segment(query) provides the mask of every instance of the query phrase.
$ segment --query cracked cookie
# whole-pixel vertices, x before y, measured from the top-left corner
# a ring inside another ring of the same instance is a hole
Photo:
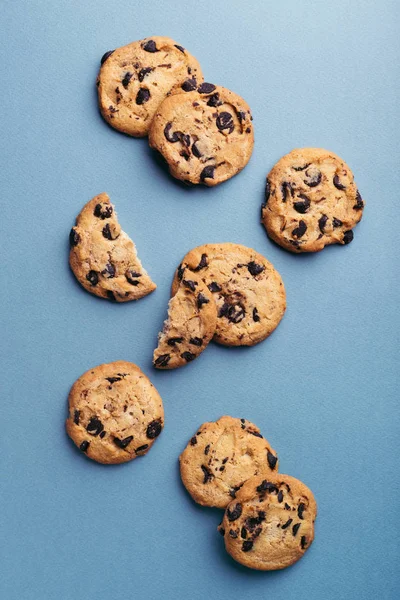
[[[135,245],[126,233],[122,231],[117,219],[115,208],[111,203],[107,194],[102,193],[91,200],[86,204],[76,219],[76,224],[70,231],[70,266],[79,283],[89,292],[100,297],[119,302],[124,302],[141,298],[155,290],[156,286],[142,266],[137,256]]]
[[[169,300],[168,317],[164,324],[163,330],[159,335],[158,346],[154,352],[153,359],[153,365],[160,369],[171,369],[183,366],[192,361],[202,353],[214,335],[216,324],[216,307],[213,296],[201,279],[190,273],[190,278],[183,277],[174,296]]]
[[[106,464],[122,463],[146,454],[163,429],[164,415],[162,399],[151,382],[135,364],[123,361],[117,361],[112,363],[99,365],[83,374],[72,386],[69,396],[69,414],[66,424],[67,433],[82,452],[95,461]]]
[[[184,258],[176,272],[172,286],[172,295],[176,292],[179,282],[184,277],[189,279],[189,272],[194,272],[202,279],[212,293],[217,306],[217,322],[214,340],[221,344],[231,346],[250,346],[259,343],[272,333],[283,317],[286,307],[285,289],[280,275],[266,259],[254,250],[238,244],[224,243],[220,244],[205,244],[190,251]]]
[[[265,570],[284,569],[299,560],[310,546],[314,538],[314,522],[317,515],[317,506],[312,492],[300,481],[287,475],[275,474],[271,477],[259,475],[249,479],[237,493],[236,499],[227,506],[219,531],[223,535],[227,552],[238,562],[252,569]]]
[[[254,142],[254,136],[251,113],[248,105],[241,97],[225,88],[208,83],[203,83],[196,89],[195,85],[184,88],[185,93],[173,94],[164,100],[157,110],[149,131],[149,145],[159,151],[168,163],[171,174],[176,178],[190,184],[204,184],[208,186],[214,186],[234,176],[246,166],[252,153]]]
[[[275,452],[256,426],[247,420],[223,416],[215,422],[204,423],[190,441],[180,457],[180,470],[183,483],[189,493],[196,502],[205,506],[224,508],[235,498],[242,485],[250,478],[259,473],[269,476],[278,470],[278,460]]]
[[[102,116],[113,128],[135,137],[147,136],[150,124],[157,109],[166,96],[175,91],[182,91],[190,85],[195,86],[203,81],[202,71],[198,62],[187,50],[168,37],[155,36],[128,44],[113,51],[106,52],[101,59],[101,66],[97,80],[99,105]]]
[[[267,177],[265,196],[265,202],[262,206],[261,219],[271,239],[284,248],[293,252],[316,252],[331,244],[349,244],[353,239],[353,228],[362,218],[364,203],[355,183],[352,172],[345,162],[335,154],[324,149],[312,148],[294,149],[279,160]]]

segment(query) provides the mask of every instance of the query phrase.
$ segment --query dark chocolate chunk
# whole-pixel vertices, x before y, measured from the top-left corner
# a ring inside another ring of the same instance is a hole
[[[300,523],[296,523],[292,528],[292,532],[293,536],[297,536],[296,535],[299,529],[301,524]]]
[[[266,481],[268,480],[263,480],[259,486],[257,486],[256,491],[259,493],[263,493],[267,492],[271,493],[279,491],[278,490],[278,489],[273,483]]]
[[[129,269],[125,272],[125,276],[127,280],[131,285],[136,286],[140,283],[137,279],[141,277],[143,275],[142,274]]]
[[[168,142],[174,143],[177,142],[180,138],[180,137],[177,132],[173,132],[171,136],[170,131],[172,127],[172,123],[168,122],[165,127],[164,130],[164,135]]]
[[[150,439],[154,439],[160,435],[162,429],[162,425],[160,420],[153,420],[148,426],[146,432],[146,436]]]
[[[202,346],[203,342],[203,339],[199,337],[192,337],[194,338],[190,338],[189,343],[191,344],[199,347]]]
[[[170,360],[170,354],[165,354],[159,356],[154,363],[155,366],[159,367],[163,367],[167,366],[167,365]]]
[[[216,88],[216,86],[210,83],[204,82],[198,88],[198,92],[201,94],[207,94],[213,92]]]
[[[218,533],[219,531],[220,535],[224,536],[225,534],[225,529],[220,526],[218,528]]]
[[[182,86],[181,84],[181,89],[186,92],[194,91],[196,89],[197,85],[197,83],[196,78],[192,77],[194,78],[189,78],[183,82]]]
[[[107,377],[106,380],[111,384],[115,383],[122,380],[122,377],[118,377],[119,376],[115,377]]]
[[[211,282],[208,286],[209,290],[214,293],[217,292],[219,292],[223,289],[215,282]]]
[[[237,116],[240,123],[246,119],[246,113],[243,111],[237,111]]]
[[[241,537],[244,539],[248,538],[247,537],[247,529],[243,526],[241,529]]]
[[[197,444],[197,437],[195,436],[193,436],[190,441],[190,444],[193,446]]]
[[[232,529],[230,529],[229,534],[231,538],[236,539],[238,536],[238,532]]]
[[[294,202],[294,207],[296,211],[302,214],[306,213],[308,210],[310,206],[310,199],[306,196],[302,194],[300,194],[297,196],[303,200]]]
[[[108,52],[104,53],[101,59],[101,65],[103,65],[106,60],[113,54],[114,50],[110,50],[112,51],[106,51]]]
[[[202,305],[205,304],[209,303],[209,300],[201,293],[199,293],[197,297],[197,305],[198,309],[201,309]]]
[[[86,431],[91,435],[95,436],[99,435],[104,428],[104,427],[101,421],[95,416],[90,418],[88,425],[86,427]]]
[[[234,507],[230,508],[227,509],[226,514],[227,517],[230,522],[237,520],[241,515],[242,513],[242,505],[238,502]]]
[[[356,203],[353,207],[354,210],[359,210],[363,209],[364,205],[364,203],[359,191],[357,189],[356,196]]]
[[[250,531],[252,531],[265,520],[266,515],[265,511],[259,511],[258,516],[259,517],[248,517],[245,522],[247,527]]]
[[[265,267],[256,263],[253,261],[252,261],[247,264],[248,270],[252,276],[256,276],[258,275],[265,270]]]
[[[177,344],[182,343],[183,339],[183,337],[173,337],[168,339],[167,344],[171,346],[175,346]]]
[[[83,452],[87,452],[88,448],[90,444],[90,442],[86,441],[84,441],[80,444],[79,449]]]
[[[300,519],[303,519],[303,513],[305,509],[306,508],[304,503],[300,503],[297,510],[298,515]]]
[[[97,285],[99,280],[97,271],[91,270],[86,276],[86,278],[92,286],[96,286]]]
[[[275,469],[277,462],[277,456],[273,455],[270,451],[267,451],[267,460],[270,468],[273,470]]]
[[[305,233],[307,229],[307,227],[306,223],[302,220],[300,220],[297,228],[295,228],[292,232],[292,236],[297,238],[298,239],[302,237]]]
[[[197,158],[201,158],[202,156],[202,154],[198,147],[197,143],[195,141],[192,146],[192,151],[193,155]]]
[[[255,322],[259,322],[260,321],[260,317],[258,313],[258,310],[255,306],[253,309],[253,314],[252,312],[253,317],[253,321]]]
[[[133,73],[129,72],[126,72],[123,79],[122,80],[122,84],[125,89],[127,89],[131,79],[133,77]]]
[[[182,279],[185,268],[184,266],[183,268],[181,263],[178,267],[177,272],[177,276],[179,281],[183,280]]]
[[[115,295],[111,290],[108,290],[107,292],[107,296],[109,300],[113,302],[117,302]]]
[[[218,313],[218,317],[225,317],[232,323],[236,324],[242,321],[245,315],[245,308],[241,303],[231,304],[224,302]]]
[[[293,169],[294,170],[298,172],[298,171],[302,171],[306,169],[311,163],[308,163],[304,165],[299,167],[294,167],[294,166],[292,167]]]
[[[100,436],[98,436],[102,439],[105,437],[106,433],[107,432],[103,430],[100,434]]]
[[[333,183],[336,188],[340,190],[342,190],[347,189],[345,188],[347,187],[340,183],[339,177],[336,173],[335,176],[333,178]]]
[[[210,445],[209,444],[205,447],[204,452],[205,453],[203,454],[208,455],[210,449]]]
[[[216,93],[211,95],[208,100],[207,103],[208,106],[212,107],[216,107],[222,104],[222,102],[220,99],[219,94],[217,91]]]
[[[304,549],[305,549],[305,548],[307,544],[307,540],[306,536],[302,536],[301,539],[301,548]]]
[[[353,231],[351,230],[349,230],[345,232],[343,238],[343,243],[346,245],[350,243],[353,240],[354,236]]]
[[[136,96],[136,103],[137,105],[141,105],[147,102],[150,98],[150,91],[146,88],[140,88]]]
[[[327,214],[326,216],[325,214],[321,216],[318,222],[319,228],[322,234],[323,233],[325,232],[325,227],[328,220]]]
[[[186,362],[190,362],[194,360],[196,357],[196,355],[188,351],[186,351],[182,353],[181,356]]]
[[[154,68],[150,67],[145,67],[140,70],[138,74],[138,78],[139,82],[143,82],[143,80],[147,74],[148,74],[154,70]]]
[[[251,550],[253,547],[253,541],[251,540],[247,540],[243,542],[242,546],[242,550],[243,552],[247,552]]]
[[[319,170],[315,168],[311,168],[306,170],[305,174],[307,178],[304,181],[305,184],[310,187],[314,187],[318,186],[321,182],[322,178],[322,174]]]
[[[150,40],[143,44],[142,46],[143,50],[152,53],[158,52],[155,41],[154,40]]]
[[[291,508],[289,504],[285,502],[284,506],[285,510],[291,510]]]
[[[138,454],[144,451],[148,448],[148,444],[145,444],[135,449],[135,453]]]
[[[290,525],[293,521],[293,519],[291,518],[289,518],[286,523],[283,524],[281,528],[284,529],[285,529],[290,526]]]
[[[281,186],[281,190],[283,202],[286,202],[287,198],[290,197],[290,193],[293,196],[294,193],[293,188],[291,183],[289,182],[284,181]]]
[[[93,215],[103,220],[111,217],[113,213],[113,208],[111,205],[98,203],[95,207]]]
[[[203,472],[204,476],[203,480],[203,484],[205,484],[212,480],[214,477],[214,476],[208,467],[204,465],[201,465],[201,468]]]
[[[212,165],[205,166],[200,175],[200,180],[203,181],[207,178],[213,179],[214,177],[215,166],[213,165]]]
[[[188,288],[195,293],[196,287],[198,284],[198,283],[192,280],[183,280],[182,282],[184,286]]]
[[[335,217],[333,217],[333,227],[335,228],[339,227],[343,225],[343,222]]]
[[[264,208],[267,204],[270,196],[271,190],[271,185],[269,180],[267,178],[266,183],[264,197]]]
[[[109,278],[114,278],[116,273],[116,271],[114,265],[111,263],[107,263],[104,270],[101,273],[104,277]]]
[[[69,242],[71,247],[77,246],[81,238],[77,231],[73,228],[72,228],[69,235]]]
[[[78,410],[74,410],[74,418],[73,420],[76,425],[79,425],[80,411]]]
[[[232,115],[228,112],[224,111],[217,116],[216,121],[217,128],[221,131],[228,129],[230,134],[234,129],[234,126],[233,119]]]
[[[183,53],[185,53],[185,48],[179,45],[175,44],[175,47]]]
[[[103,227],[102,232],[103,237],[111,241],[119,237],[119,234],[116,233],[116,231],[111,229],[109,224],[108,223]]]
[[[131,442],[133,440],[133,436],[129,436],[123,439],[120,439],[116,437],[113,438],[113,443],[114,441],[115,445],[121,449],[125,449]]]
[[[278,502],[282,502],[283,500],[283,494],[282,490],[279,490],[277,497],[278,501]]]
[[[259,438],[263,438],[263,436],[258,432],[257,431],[248,429],[247,431],[254,436]]]
[[[209,265],[208,264],[207,260],[207,256],[204,252],[201,257],[201,259],[197,267],[193,269],[196,273],[197,272]]]

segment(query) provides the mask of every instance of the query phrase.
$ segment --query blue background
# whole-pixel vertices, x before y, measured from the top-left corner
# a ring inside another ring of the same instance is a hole
[[[316,599],[399,598],[399,470],[398,351],[399,120],[397,103],[399,92],[399,2],[359,0],[253,2],[101,0],[2,1],[0,6],[2,131],[0,136],[2,280],[1,306],[2,332],[1,421],[0,596],[6,600],[145,598],[233,600],[237,598]],[[143,37],[159,34],[172,36],[200,60],[207,80],[226,86],[244,96],[253,109],[256,138],[254,154],[245,171],[216,189],[182,187],[168,176],[149,151],[146,139],[136,140],[115,132],[102,121],[97,110],[95,83],[100,58],[105,51]],[[183,490],[178,473],[178,455],[199,425],[225,414],[254,420],[279,454],[281,471],[297,476],[311,487],[319,504],[315,543],[300,562],[285,571],[265,574],[245,569],[231,561],[216,530],[221,511],[197,507]],[[150,365],[153,347],[165,316],[172,273],[186,251],[200,243],[230,240],[256,248],[276,265],[286,284],[288,308],[282,323],[268,341],[249,349],[230,349],[212,344],[198,361],[176,372],[155,372]],[[291,255],[270,242],[258,220],[266,173],[284,153],[301,146],[323,146],[341,155],[352,168],[367,207],[350,246],[329,248],[317,255]],[[75,379],[91,366],[119,359],[135,362],[149,375],[165,400],[166,428],[148,456],[122,466],[104,467],[83,458],[64,432],[68,391]],[[87,294],[76,282],[68,268],[68,233],[83,204],[102,190],[110,193],[123,227],[136,242],[140,258],[159,287],[154,294],[136,303],[114,305]]]

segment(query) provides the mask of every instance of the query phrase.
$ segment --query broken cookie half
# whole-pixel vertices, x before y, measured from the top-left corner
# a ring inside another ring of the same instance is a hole
[[[76,220],[76,224],[70,231],[70,265],[74,274],[82,286],[91,293],[112,301],[121,302],[140,299],[155,290],[156,286],[142,266],[137,254],[135,245],[128,235],[122,230],[117,218],[115,209],[106,193],[102,193],[96,196],[85,205]]]
[[[153,356],[153,365],[160,369],[171,369],[180,367],[192,361],[203,352],[215,333],[217,314],[216,305],[212,294],[200,279],[188,272],[188,278],[183,275],[175,295],[169,300],[168,317],[159,336],[158,346],[155,350]]]

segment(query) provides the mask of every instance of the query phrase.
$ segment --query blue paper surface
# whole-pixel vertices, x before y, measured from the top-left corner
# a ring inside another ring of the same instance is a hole
[[[399,598],[399,393],[398,360],[399,338],[398,236],[399,226],[399,2],[389,0],[242,2],[160,0],[3,1],[0,7],[2,128],[0,137],[1,207],[1,401],[0,598],[7,600],[144,598],[148,599],[214,599],[270,598],[290,600],[389,599]],[[144,140],[131,139],[107,127],[97,111],[95,83],[100,57],[107,50],[150,35],[168,35],[187,48],[200,60],[206,80],[223,85],[242,95],[253,109],[256,142],[252,159],[242,174],[214,189],[185,189],[160,168]],[[216,529],[222,512],[195,505],[181,487],[177,457],[200,424],[226,414],[254,421],[279,454],[281,471],[299,477],[314,491],[319,507],[314,544],[299,563],[283,572],[263,573],[247,570],[228,557]],[[197,361],[175,372],[155,372],[151,366],[152,351],[166,314],[173,272],[183,255],[197,244],[227,241],[245,244],[265,255],[281,273],[287,290],[288,312],[270,339],[252,348],[232,349],[212,344]],[[324,147],[339,154],[351,167],[367,207],[352,244],[311,255],[291,255],[270,242],[258,220],[266,173],[283,154],[302,146]],[[165,402],[166,429],[147,456],[121,466],[105,467],[83,458],[64,432],[68,392],[75,379],[93,365],[120,359],[136,362],[152,380]],[[139,256],[159,288],[152,295],[135,303],[115,305],[86,293],[76,282],[68,267],[68,233],[79,210],[90,198],[103,191],[109,193],[123,228],[136,242]]]

